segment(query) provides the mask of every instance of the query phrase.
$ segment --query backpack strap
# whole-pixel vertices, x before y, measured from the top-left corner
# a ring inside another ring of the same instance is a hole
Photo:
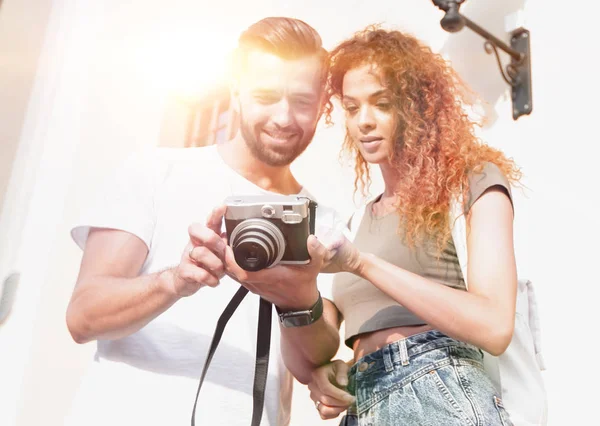
[[[449,214],[450,218],[450,225],[452,228],[452,238],[456,251],[466,288],[468,289],[468,281],[467,277],[468,267],[467,236],[467,229],[465,215],[463,209],[463,199],[462,194],[451,199],[450,210]]]
[[[350,232],[349,236],[347,236],[349,241],[353,242],[355,238],[363,218],[366,211],[367,207],[371,202],[379,197],[379,196],[369,198],[357,209],[355,211],[351,216],[348,221],[348,228]]]
[[[529,327],[532,334],[535,354],[536,360],[540,370],[542,371],[546,370],[545,362],[542,354],[541,339],[541,326],[539,316],[539,309],[535,294],[533,283],[529,280],[522,279],[524,280],[519,280],[519,287],[524,286],[525,288],[524,292],[527,296],[528,312],[528,318],[527,318]]]

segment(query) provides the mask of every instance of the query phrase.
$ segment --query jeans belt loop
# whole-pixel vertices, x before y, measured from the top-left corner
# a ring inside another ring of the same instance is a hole
[[[409,365],[409,357],[406,343],[406,339],[402,339],[398,341],[399,350],[400,354],[400,359],[402,366],[406,366]]]

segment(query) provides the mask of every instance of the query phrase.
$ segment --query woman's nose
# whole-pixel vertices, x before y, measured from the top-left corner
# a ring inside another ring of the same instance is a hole
[[[371,109],[367,106],[360,109],[358,120],[358,125],[361,132],[366,133],[375,128],[375,121]]]

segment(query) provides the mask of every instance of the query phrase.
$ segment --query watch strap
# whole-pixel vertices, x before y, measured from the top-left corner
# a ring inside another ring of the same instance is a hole
[[[318,299],[312,307],[306,310],[283,312],[278,308],[276,307],[278,313],[280,324],[285,327],[297,327],[310,325],[318,320],[323,315],[323,300],[319,292]]]

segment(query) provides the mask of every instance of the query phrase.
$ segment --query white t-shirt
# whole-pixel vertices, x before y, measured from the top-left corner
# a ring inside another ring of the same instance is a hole
[[[198,382],[218,317],[240,285],[226,276],[216,288],[203,288],[193,296],[180,300],[138,332],[117,340],[97,342],[95,361],[83,381],[67,423],[76,426],[109,425],[189,425]],[[188,241],[187,227],[194,222],[204,223],[211,210],[230,195],[269,194],[238,174],[224,163],[214,146],[202,148],[178,149],[157,148],[131,157],[114,175],[93,206],[84,213],[72,231],[72,237],[80,247],[84,248],[90,226],[125,230],[141,238],[150,249],[140,274],[148,274],[177,265]],[[252,397],[259,298],[250,292],[246,297],[229,322],[210,366],[200,394],[196,414],[196,425],[249,425],[252,412]],[[292,378],[281,360],[279,328],[274,309],[272,339],[262,425],[288,425],[290,416]],[[320,205],[317,209],[317,236],[344,224],[331,209]]]

